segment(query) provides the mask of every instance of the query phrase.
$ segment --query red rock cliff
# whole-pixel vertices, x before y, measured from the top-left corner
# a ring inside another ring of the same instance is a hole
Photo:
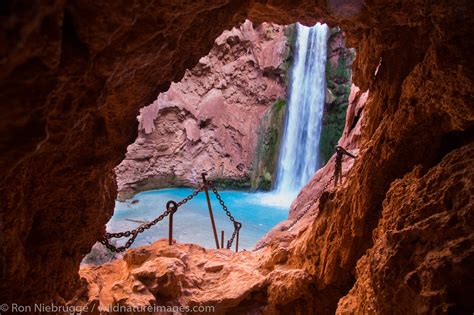
[[[264,23],[256,27],[248,20],[239,27],[223,33],[216,40],[209,54],[201,58],[195,67],[187,71],[180,82],[172,84],[167,92],[161,94],[152,104],[141,109],[139,117],[139,130],[137,140],[128,148],[125,160],[116,169],[119,199],[125,199],[142,190],[164,187],[172,185],[196,185],[203,171],[215,181],[226,183],[231,187],[249,187],[257,147],[257,132],[264,114],[278,99],[286,99],[285,75],[287,71],[285,61],[289,54],[289,45],[285,33],[287,28],[274,24]]]

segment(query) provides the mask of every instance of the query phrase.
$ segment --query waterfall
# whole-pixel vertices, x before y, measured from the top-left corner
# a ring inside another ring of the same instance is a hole
[[[294,195],[307,183],[319,166],[319,145],[325,96],[326,82],[325,73],[327,54],[327,47],[328,25],[318,23],[312,27],[306,27],[297,23],[296,30],[295,56],[290,76],[290,80],[288,106],[285,121],[276,176],[276,193],[280,195]]]

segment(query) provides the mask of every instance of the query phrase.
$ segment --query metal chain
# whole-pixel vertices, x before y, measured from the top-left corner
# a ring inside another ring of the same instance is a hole
[[[198,195],[198,193],[202,191],[204,189],[204,185],[202,183],[194,192],[183,199],[181,201],[177,203],[177,206],[178,208],[194,198],[194,197]]]
[[[178,208],[194,198],[206,185],[212,190],[220,204],[234,226],[234,230],[232,236],[227,242],[227,249],[230,249],[237,234],[242,227],[242,223],[235,220],[231,213],[228,209],[213,182],[209,181],[207,183],[201,185],[191,194],[175,204],[176,206],[167,208],[163,213],[152,221],[138,226],[136,229],[128,231],[115,233],[105,233],[104,238],[98,241],[113,252],[123,252],[131,246],[138,235],[139,234],[151,228],[170,214],[176,212]],[[337,155],[335,162],[335,172],[316,197],[311,203],[307,205],[304,211],[289,225],[288,230],[292,228],[312,207],[320,198],[329,186],[331,182],[335,179],[340,178],[342,169],[342,154],[347,155],[353,158],[357,158],[343,149],[340,151],[342,147],[336,147]],[[131,236],[123,246],[117,247],[109,243],[109,239],[116,238],[128,237]],[[259,249],[267,245],[265,244],[256,249]]]
[[[194,192],[176,204],[176,208],[168,208],[159,216],[152,221],[141,225],[136,228],[136,229],[128,231],[115,233],[105,233],[104,238],[98,241],[102,244],[112,252],[123,252],[131,246],[138,235],[138,234],[143,232],[149,229],[156,224],[161,221],[170,214],[176,212],[178,208],[186,203],[195,197],[205,186],[201,185]],[[123,246],[117,247],[109,243],[109,239],[116,238],[128,237],[132,236]]]
[[[306,214],[314,205],[320,198],[322,195],[327,189],[331,183],[335,178],[335,175],[332,175],[331,177],[326,183],[322,189],[317,196],[317,197],[314,198],[311,203],[307,205],[304,211],[288,226],[287,230],[291,229],[302,217],[306,215]]]
[[[298,217],[292,222],[288,228],[289,229],[293,227],[309,210],[320,198],[327,189],[332,181],[335,180],[335,188],[339,179],[342,184],[342,168],[343,156],[345,155],[352,158],[356,159],[356,156],[352,154],[342,147],[340,146],[336,146],[336,155],[334,173],[319,193],[313,200]]]
[[[220,204],[234,226],[234,230],[232,235],[230,239],[227,242],[227,249],[230,249],[235,238],[242,226],[242,223],[235,220],[231,213],[228,209],[219,193],[218,192],[216,187],[213,182],[209,181],[207,183],[208,187],[212,190]]]
[[[336,153],[335,166],[334,173],[324,186],[317,196],[317,197],[313,199],[311,203],[307,205],[304,211],[288,226],[287,230],[291,229],[299,220],[307,214],[307,213],[314,205],[319,200],[322,195],[327,189],[333,180],[335,180],[335,187],[336,187],[338,179],[341,180],[342,166],[342,162],[343,154],[352,158],[356,158],[356,156],[350,153],[340,146],[336,146]],[[253,250],[259,250],[269,244],[264,243]]]

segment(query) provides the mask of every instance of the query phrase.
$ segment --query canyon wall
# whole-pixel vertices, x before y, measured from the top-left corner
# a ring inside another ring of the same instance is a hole
[[[273,116],[275,110],[286,98],[286,78],[290,49],[287,37],[291,28],[265,23],[255,26],[248,20],[239,27],[225,32],[215,40],[213,47],[207,56],[201,58],[196,66],[186,72],[180,82],[172,83],[168,91],[160,94],[157,100],[140,110],[138,138],[128,147],[126,157],[116,169],[118,188],[118,199],[123,200],[129,198],[139,191],[172,186],[196,186],[201,180],[201,173],[205,172],[218,186],[230,188],[250,188],[250,177],[259,179],[261,171],[253,171],[271,163],[259,163],[256,152],[265,151],[267,132],[258,126],[268,123],[262,121],[264,117]],[[279,127],[281,119],[271,123]],[[271,152],[270,161],[278,152]]]
[[[315,215],[286,242],[284,237],[254,253],[267,269],[279,265],[281,269],[262,282],[251,262],[243,271],[249,275],[246,282],[238,272],[215,284],[227,292],[248,283],[249,293],[229,307],[229,313],[248,310],[271,313],[363,313],[372,312],[411,313],[435,311],[457,313],[474,309],[474,303],[467,293],[472,292],[473,226],[472,188],[473,94],[473,48],[474,6],[473,1],[463,0],[455,2],[418,0],[409,2],[398,0],[380,2],[333,0],[323,2],[287,2],[224,1],[205,1],[141,4],[124,2],[63,1],[37,2],[26,7],[14,1],[2,5],[0,93],[2,98],[0,179],[1,217],[0,297],[3,303],[62,302],[73,297],[80,286],[78,272],[81,259],[104,233],[105,224],[112,214],[116,192],[113,170],[123,159],[128,145],[137,137],[137,109],[150,103],[208,52],[217,36],[247,18],[257,23],[268,21],[284,25],[299,21],[307,25],[320,21],[340,26],[347,36],[348,46],[356,48],[357,56],[352,65],[354,83],[364,92],[370,89],[370,96],[365,104],[359,153],[343,184],[325,195]],[[249,253],[241,253],[228,260],[248,259]],[[157,279],[172,279],[174,271],[167,277],[148,275]],[[213,304],[219,305],[219,296],[211,296]],[[176,294],[177,290],[170,287],[164,294]],[[208,272],[218,272],[220,267],[210,266]],[[131,263],[143,262],[146,254]],[[145,279],[140,271],[135,274],[138,279]]]

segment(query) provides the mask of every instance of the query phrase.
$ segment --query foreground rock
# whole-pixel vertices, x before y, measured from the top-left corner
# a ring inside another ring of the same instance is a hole
[[[286,250],[281,247],[273,249],[281,254],[274,255],[271,248],[258,252],[245,252],[234,253],[227,249],[215,250],[207,250],[197,245],[181,244],[168,245],[168,240],[161,240],[149,246],[128,250],[123,259],[99,266],[84,266],[79,273],[85,281],[75,300],[71,302],[76,306],[86,306],[91,310],[94,304],[97,311],[110,312],[120,306],[124,306],[138,309],[153,305],[173,307],[184,306],[193,308],[201,313],[226,314],[259,313],[264,312],[274,313],[276,309],[301,298],[310,284],[310,277],[304,270],[288,268],[284,264],[286,260]]]
[[[201,59],[195,67],[187,71],[180,82],[172,84],[168,91],[159,95],[158,100],[140,110],[139,121],[139,133],[135,142],[128,147],[126,158],[116,169],[118,188],[118,198],[123,200],[142,190],[172,186],[192,186],[201,181],[201,173],[205,172],[220,185],[235,188],[249,188],[257,149],[257,132],[264,116],[278,99],[282,100],[286,99],[286,86],[285,81],[287,62],[290,48],[285,34],[289,28],[273,24],[264,23],[256,27],[248,20],[239,27],[225,32],[215,40],[214,45],[209,54]]]
[[[474,275],[470,267],[474,264],[474,234],[470,232],[471,227],[474,168],[474,144],[470,143],[448,154],[441,162],[426,173],[419,167],[392,184],[383,207],[382,217],[374,233],[375,245],[357,262],[357,281],[349,293],[338,302],[337,314],[389,313],[396,309],[403,313],[426,312],[448,313],[452,310],[466,312],[471,291],[458,291],[458,283],[466,277],[470,280]],[[313,275],[308,265],[301,265],[301,251],[309,251],[307,238],[314,234],[307,222],[304,226],[299,226],[298,238],[289,231],[283,232],[258,251],[234,253],[227,250],[207,250],[197,245],[177,244],[169,246],[166,239],[152,245],[127,251],[123,259],[97,267],[82,267],[80,274],[86,281],[73,304],[77,306],[97,306],[100,311],[109,311],[119,305],[138,308],[150,305],[199,307],[202,312],[211,312],[204,306],[209,306],[218,314],[240,314],[244,313],[273,314],[313,308],[303,302],[315,298],[306,295],[314,284]],[[321,213],[314,224],[325,224],[325,214]],[[387,284],[393,282],[398,285],[379,290]],[[453,300],[450,296],[451,292],[457,292]],[[318,313],[322,308],[314,307]],[[407,303],[399,304],[405,298]]]

